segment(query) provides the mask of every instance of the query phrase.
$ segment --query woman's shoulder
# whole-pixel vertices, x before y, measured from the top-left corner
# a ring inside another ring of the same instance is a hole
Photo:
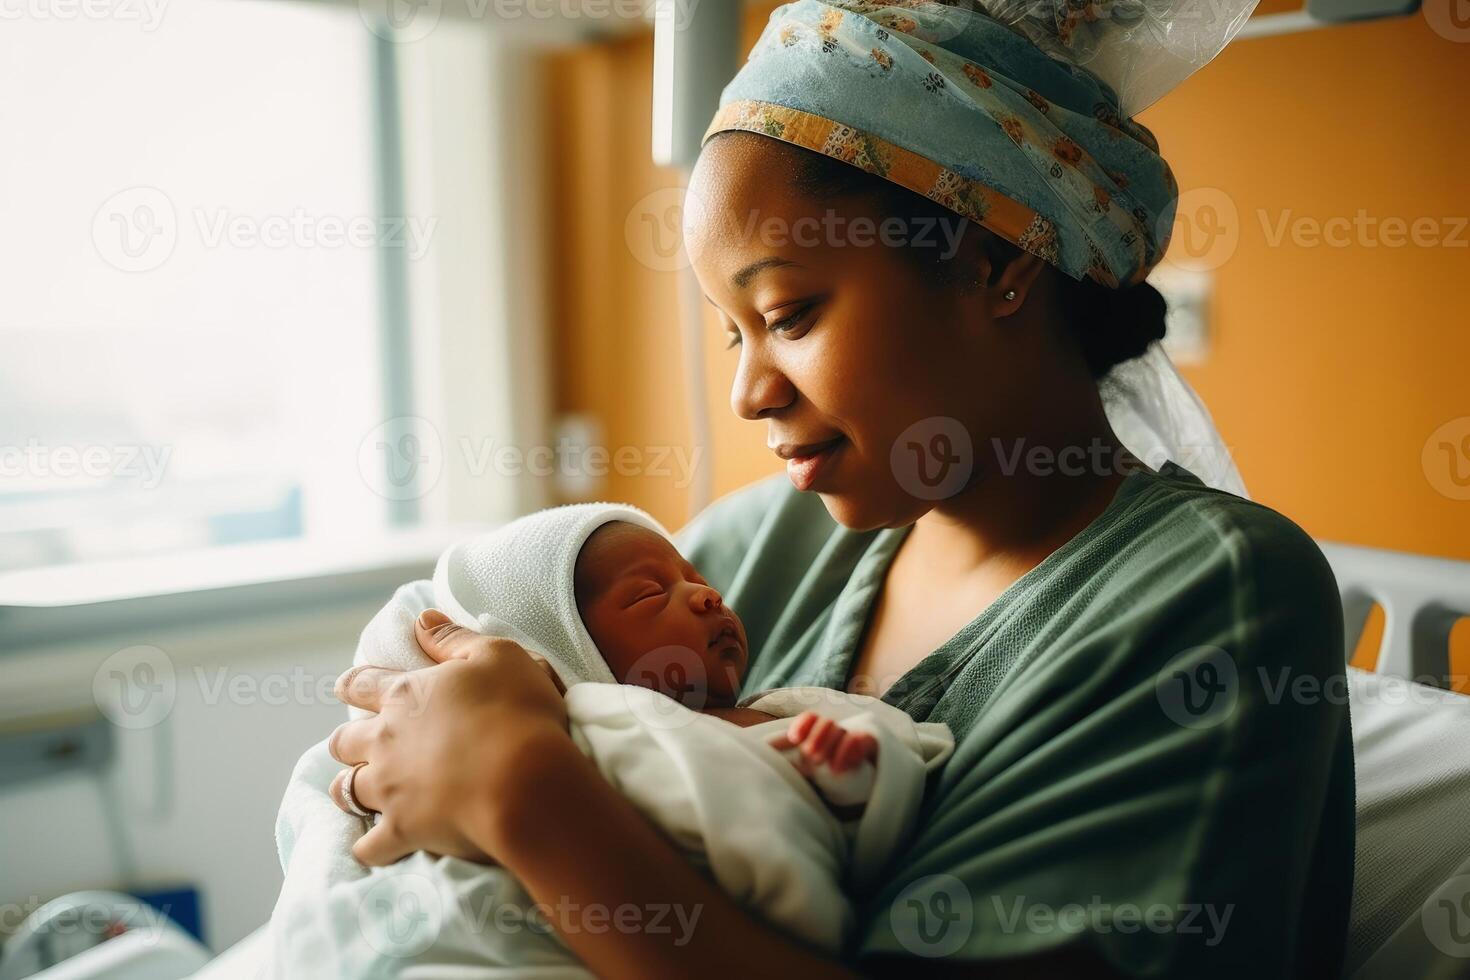
[[[1240,562],[1266,562],[1276,567],[1286,566],[1293,570],[1331,577],[1331,568],[1315,540],[1297,523],[1282,513],[1260,502],[1207,486],[1188,470],[1177,464],[1164,464],[1154,478],[1154,489],[1158,505],[1176,521],[1194,526],[1203,534],[1217,539],[1231,559]]]
[[[1210,487],[1183,466],[1170,462],[1140,482],[1124,518],[1142,547],[1131,549],[1138,561],[1169,567],[1182,576],[1211,567],[1236,585],[1231,598],[1260,605],[1295,604],[1304,615],[1340,617],[1341,610],[1337,584],[1329,562],[1312,536],[1292,519],[1263,503]]]

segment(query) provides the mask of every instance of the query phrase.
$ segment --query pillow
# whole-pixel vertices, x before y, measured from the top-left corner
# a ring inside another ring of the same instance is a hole
[[[1348,667],[1348,678],[1356,767],[1357,803],[1356,867],[1346,972],[1365,977],[1390,976],[1396,979],[1470,975],[1470,783],[1470,697]]]

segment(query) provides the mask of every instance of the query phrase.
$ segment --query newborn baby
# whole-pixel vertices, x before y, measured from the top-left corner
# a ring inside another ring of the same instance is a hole
[[[748,659],[747,639],[740,619],[665,536],[623,519],[598,526],[579,551],[574,570],[574,589],[579,616],[617,682],[654,689],[694,710],[719,717],[743,727],[770,721],[775,715],[735,705]],[[833,773],[844,773],[876,758],[877,742],[869,733],[848,731],[814,711],[803,711],[773,743],[780,750],[800,749],[789,756],[807,776],[815,765],[829,765]]]
[[[750,651],[742,622],[675,547],[669,534],[648,513],[622,504],[577,504],[540,511],[445,549],[431,580],[403,585],[364,630],[353,662],[409,670],[431,666],[415,640],[415,620],[432,606],[466,629],[513,640],[544,661],[564,692],[570,736],[610,783],[733,899],[791,935],[820,949],[837,952],[855,927],[854,896],[873,890],[916,824],[927,779],[953,751],[952,733],[942,724],[916,723],[904,712],[875,698],[822,688],[785,688],[738,698]],[[364,825],[332,802],[328,789],[341,769],[321,742],[303,756],[293,773],[277,821],[277,840],[285,881],[271,924],[273,956],[282,975],[417,976],[472,963],[492,976],[589,976],[551,930],[485,928],[487,909],[532,916],[533,900],[505,869],[419,852],[387,868],[362,869],[349,854]],[[407,932],[393,913],[399,907],[414,912]]]

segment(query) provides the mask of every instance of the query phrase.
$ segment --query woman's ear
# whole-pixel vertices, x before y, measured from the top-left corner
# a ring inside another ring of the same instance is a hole
[[[1004,266],[1000,274],[989,288],[992,301],[992,314],[996,319],[1012,315],[1021,309],[1046,264],[1040,257],[1028,252],[1023,252]]]

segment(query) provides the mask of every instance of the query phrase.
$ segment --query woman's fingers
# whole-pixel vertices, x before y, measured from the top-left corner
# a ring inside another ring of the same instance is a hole
[[[367,750],[374,736],[378,722],[378,718],[363,718],[340,724],[328,738],[328,752],[335,760],[346,765],[351,765],[368,760]]]
[[[416,639],[422,651],[433,660],[440,663],[456,658],[468,658],[475,647],[476,642],[484,640],[482,635],[463,628],[456,624],[441,610],[429,609],[421,613],[415,624]]]
[[[364,765],[359,768],[349,767],[336,774],[329,786],[329,796],[338,807],[348,813],[353,813],[352,808],[348,806],[344,790],[347,778],[356,769],[355,775],[352,776],[352,792],[353,798],[361,808],[376,812],[381,809],[381,792],[372,766]]]
[[[334,687],[334,694],[338,701],[374,712],[380,712],[387,701],[412,693],[412,685],[408,683],[408,672],[372,666],[360,665],[350,669],[338,677]]]
[[[397,833],[395,824],[390,819],[380,819],[369,831],[356,841],[352,848],[353,856],[365,866],[385,866],[393,863],[416,850]]]

